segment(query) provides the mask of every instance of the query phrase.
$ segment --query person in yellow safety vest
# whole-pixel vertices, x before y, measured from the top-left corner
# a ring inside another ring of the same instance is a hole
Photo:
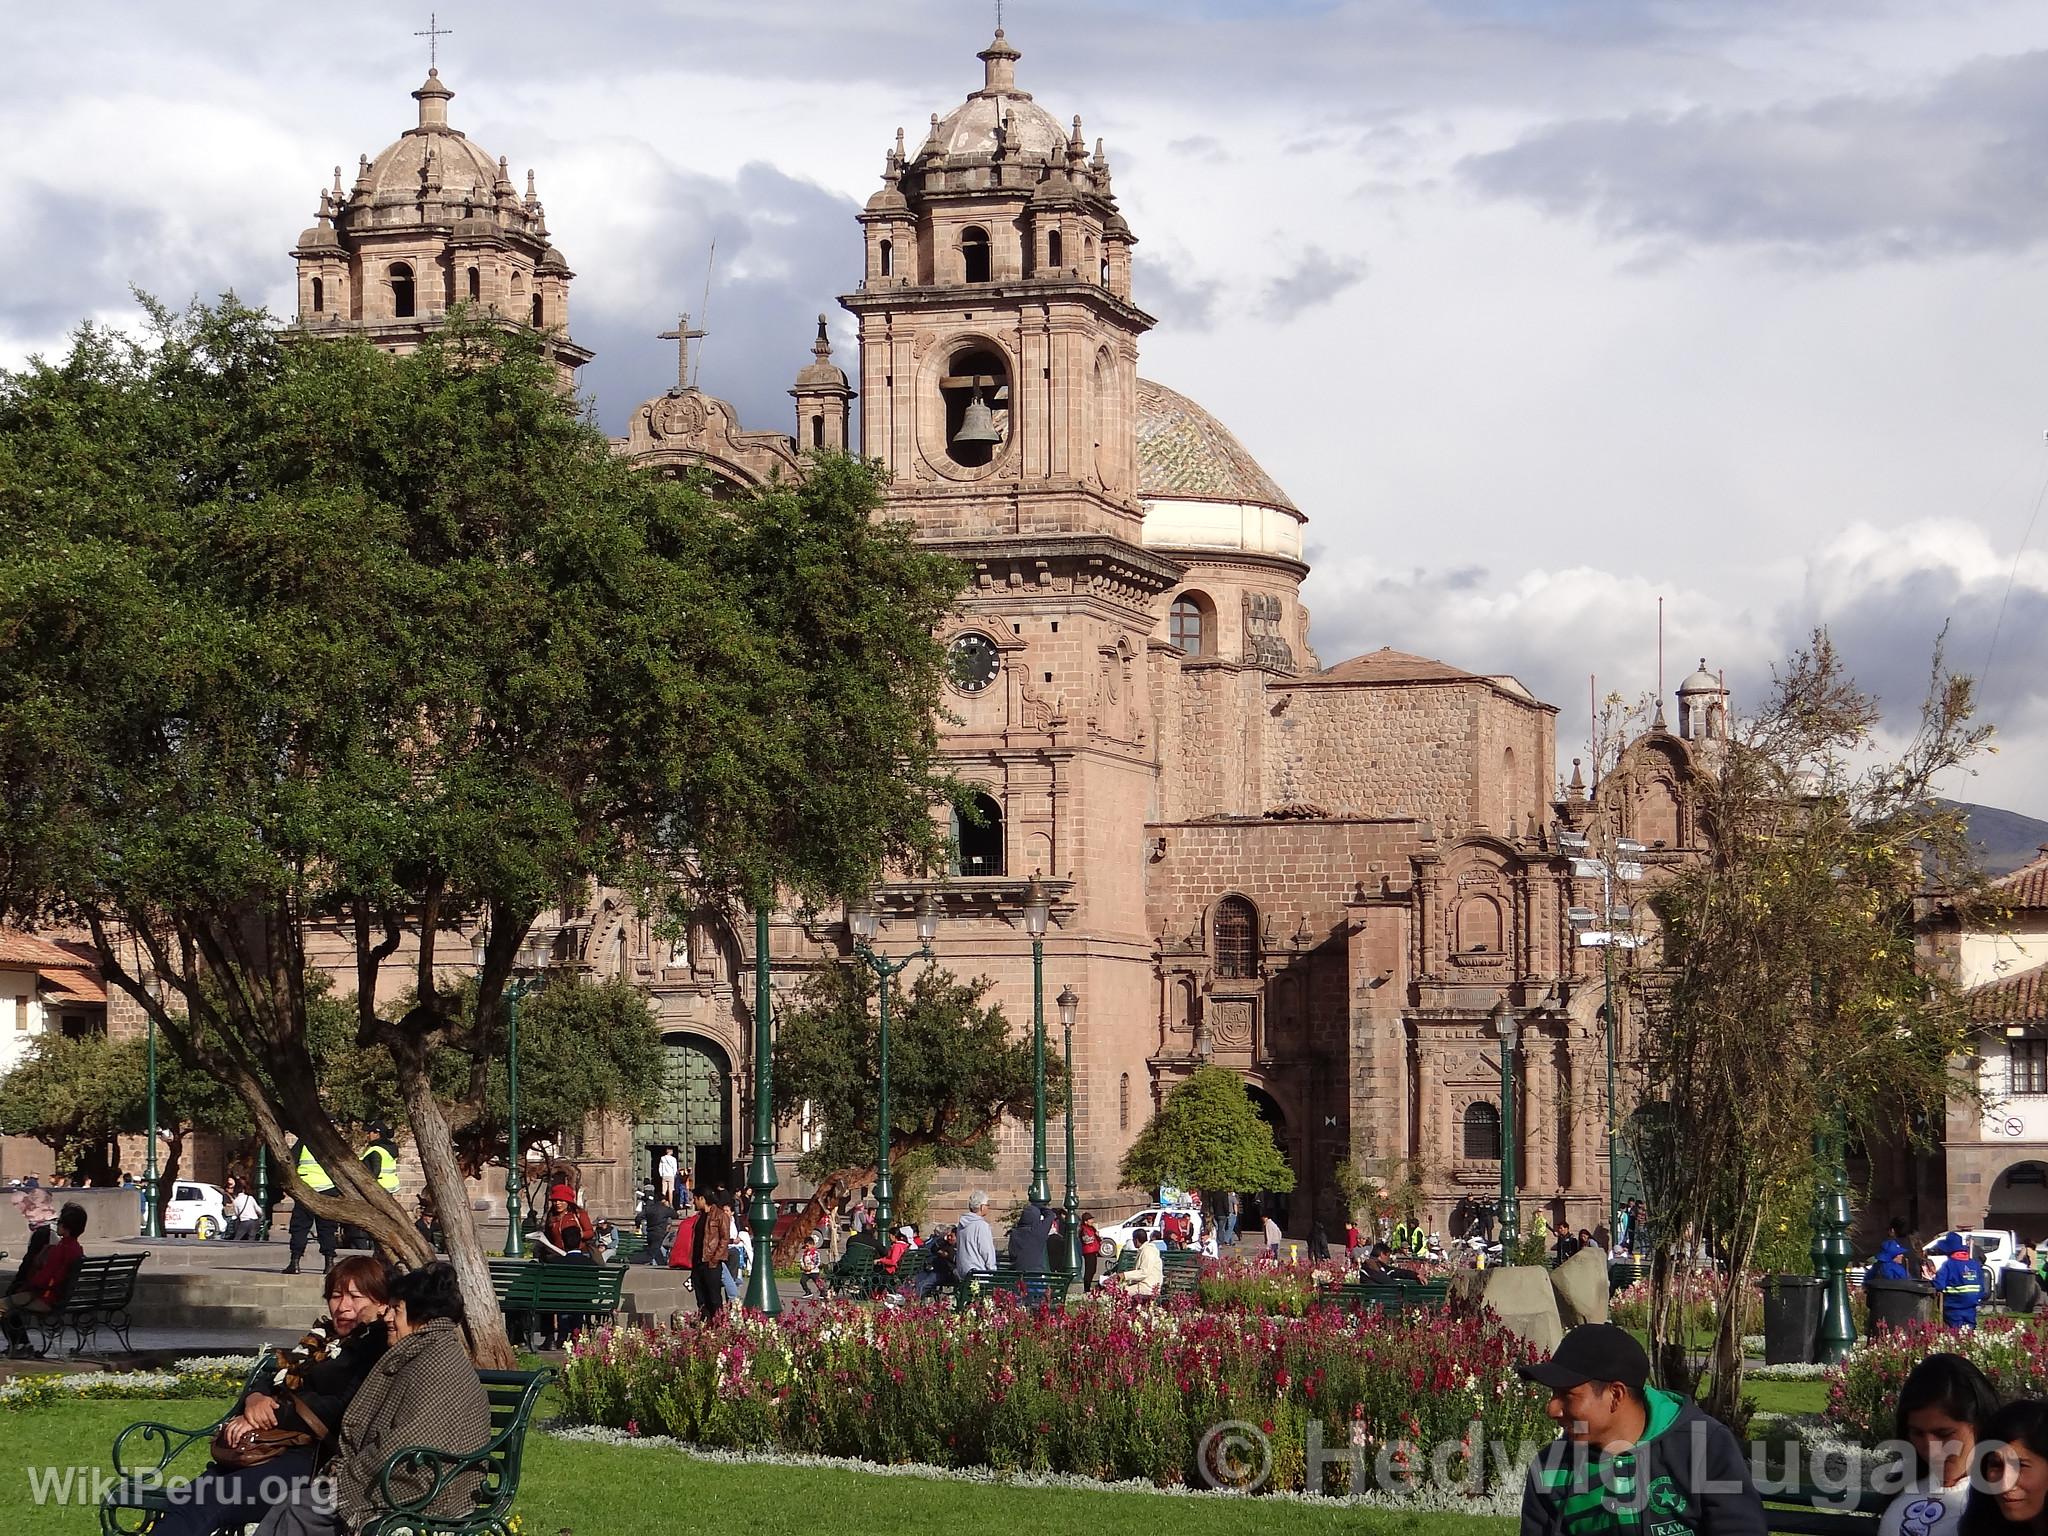
[[[399,1155],[388,1128],[380,1124],[372,1128],[373,1139],[362,1155],[361,1162],[372,1173],[380,1187],[388,1193],[396,1194],[400,1188],[399,1167]]]
[[[332,1267],[336,1251],[337,1235],[336,1222],[331,1218],[317,1217],[304,1202],[295,1200],[289,1229],[290,1255],[284,1274],[299,1274],[309,1236],[317,1229],[319,1249],[323,1258],[323,1273]],[[331,1192],[336,1186],[333,1181],[302,1141],[295,1145],[293,1155],[299,1180],[309,1189],[317,1193]]]

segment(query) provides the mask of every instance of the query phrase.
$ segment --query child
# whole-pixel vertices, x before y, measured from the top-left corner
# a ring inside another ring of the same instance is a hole
[[[819,1235],[815,1230],[810,1234],[800,1257],[801,1293],[808,1297],[824,1298],[828,1293],[822,1274],[823,1259]]]

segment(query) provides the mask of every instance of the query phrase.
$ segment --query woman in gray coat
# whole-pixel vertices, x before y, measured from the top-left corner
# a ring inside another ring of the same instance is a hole
[[[269,1512],[258,1529],[258,1536],[337,1536],[354,1530],[384,1511],[376,1482],[384,1461],[397,1450],[422,1446],[464,1455],[485,1445],[492,1433],[489,1400],[464,1345],[462,1302],[452,1267],[442,1261],[398,1277],[391,1285],[387,1320],[391,1345],[353,1398],[341,1423],[338,1457],[327,1475]],[[472,1509],[480,1474],[472,1471],[452,1480],[430,1506],[431,1513],[455,1516]],[[405,1470],[391,1476],[392,1497],[407,1502],[425,1493],[433,1482],[431,1470]]]

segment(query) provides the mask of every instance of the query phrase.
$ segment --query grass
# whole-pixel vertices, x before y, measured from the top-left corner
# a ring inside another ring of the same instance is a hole
[[[1743,1383],[1743,1395],[1754,1400],[1756,1408],[1761,1411],[1785,1414],[1818,1414],[1825,1410],[1829,1383],[1819,1378],[1786,1381],[1760,1380],[1745,1376]]]
[[[721,1536],[769,1536],[822,1527],[869,1530],[1028,1529],[1050,1536],[1098,1536],[1105,1530],[1142,1529],[1170,1522],[1178,1536],[1265,1536],[1277,1519],[1310,1536],[1508,1536],[1512,1521],[1480,1516],[1399,1514],[1352,1509],[1276,1506],[1249,1498],[1183,1499],[1167,1505],[1144,1493],[1009,1487],[848,1471],[706,1463],[666,1450],[569,1443],[535,1432],[527,1441],[518,1510],[526,1532],[548,1536],[566,1530],[581,1536],[662,1536],[712,1510]],[[0,1527],[11,1536],[52,1536],[95,1530],[97,1516],[75,1507],[32,1503],[27,1469],[49,1466],[105,1469],[113,1437],[127,1424],[144,1418],[193,1427],[215,1418],[222,1408],[192,1401],[84,1401],[41,1410],[0,1413]],[[542,1416],[556,1410],[544,1399]]]

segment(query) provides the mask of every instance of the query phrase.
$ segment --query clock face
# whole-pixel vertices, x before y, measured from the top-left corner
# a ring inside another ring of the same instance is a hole
[[[965,693],[980,694],[996,679],[1000,669],[1000,657],[994,642],[984,635],[976,632],[968,632],[957,637],[950,646],[950,664],[952,680]]]

